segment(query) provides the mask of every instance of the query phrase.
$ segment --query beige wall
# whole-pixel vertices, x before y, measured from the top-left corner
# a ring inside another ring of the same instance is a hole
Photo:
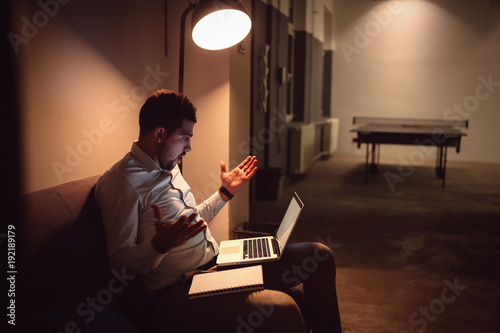
[[[49,19],[37,23],[36,18],[45,12],[36,1],[19,1],[16,9],[12,15],[13,31],[20,35],[28,37],[28,42],[19,46],[21,96],[24,181],[24,193],[96,174],[101,174],[128,151],[138,134],[138,111],[145,98],[154,90],[163,87],[172,87],[173,76],[163,52],[162,37],[163,16],[160,12],[152,13],[154,6],[142,8],[134,13],[130,2],[125,1],[121,7],[108,3],[104,5],[94,0],[87,3],[73,2],[61,6],[50,15],[44,15]],[[26,21],[35,26],[35,30],[29,36]],[[162,1],[155,1],[157,6],[162,8]]]
[[[230,74],[230,104],[229,127],[229,163],[231,167],[236,167],[242,160],[248,156],[250,143],[250,96],[251,84],[250,80],[251,58],[251,41],[249,37],[245,41],[245,49],[244,53],[238,51],[237,47],[230,50]],[[249,213],[249,205],[250,199],[248,185],[247,188],[232,199],[229,209],[229,233],[240,222],[248,221]]]
[[[71,2],[60,6],[57,11],[38,27],[26,43],[19,44],[20,76],[22,112],[22,128],[24,179],[24,192],[30,192],[69,181],[103,173],[115,162],[128,152],[132,143],[138,136],[138,115],[140,107],[149,94],[158,88],[177,89],[180,15],[188,3],[177,1],[168,3],[167,38],[168,53],[165,57],[164,42],[164,1],[156,0],[141,4],[131,0],[102,2],[97,1]],[[217,190],[220,185],[219,174],[219,161],[228,162],[241,156],[230,156],[230,96],[229,56],[237,50],[207,51],[195,47],[188,35],[186,45],[184,91],[198,107],[198,117],[192,151],[184,160],[184,174],[199,202]],[[249,66],[242,71],[235,67],[232,73],[242,81],[248,80],[248,86],[237,86],[238,96],[231,105],[244,111],[232,120],[241,136],[249,136]],[[14,33],[28,36],[23,17],[30,21],[41,9],[35,0],[19,1],[12,14]],[[227,239],[229,234],[229,211],[228,204],[212,223],[212,232],[217,239]],[[232,216],[235,224],[248,218],[248,187],[235,204],[238,208]],[[235,66],[239,66],[241,59],[249,59],[249,54],[237,54]],[[191,24],[188,16],[187,32]]]
[[[248,145],[241,145],[242,142],[248,141],[250,130],[250,60],[251,40],[248,36],[245,41],[247,53],[239,53],[237,45],[227,50],[213,51],[208,51],[200,49],[192,43],[186,43],[186,54],[184,91],[194,102],[198,108],[198,123],[195,127],[195,135],[192,141],[192,152],[185,157],[183,173],[198,201],[211,195],[220,188],[220,161],[224,161],[229,170],[237,166],[249,153]],[[232,236],[231,230],[236,224],[248,220],[249,210],[249,185],[232,200],[223,209],[211,223],[210,227],[214,237],[218,240],[227,239]],[[248,13],[251,13],[250,1],[243,1]],[[188,17],[187,31],[189,31],[190,22]]]
[[[358,150],[352,142],[353,134],[349,133],[353,116],[373,116],[422,118],[470,119],[470,129],[468,135],[463,141],[461,154],[449,153],[449,159],[500,163],[500,131],[496,128],[500,121],[500,65],[500,9],[490,7],[490,0],[470,1],[440,0],[432,1],[362,1],[336,0],[335,5],[335,54],[333,100],[333,112],[340,120],[339,153],[364,154],[364,149]],[[382,156],[391,156],[405,159],[415,147],[382,146]],[[435,159],[435,153],[427,154],[428,159]],[[484,81],[493,81],[489,84],[484,85]]]
[[[25,191],[31,191],[104,172],[106,168],[123,155],[136,137],[138,132],[137,120],[138,106],[143,100],[143,95],[133,95],[135,85],[87,42],[62,22],[54,21],[41,32],[23,51],[24,66],[22,80],[24,164],[25,168]],[[158,88],[161,84],[151,80]],[[128,95],[126,101],[120,97]]]

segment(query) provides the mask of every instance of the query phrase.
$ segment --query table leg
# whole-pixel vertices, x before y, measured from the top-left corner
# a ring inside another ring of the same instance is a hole
[[[372,154],[370,166],[370,173],[372,174],[376,174],[378,171],[378,169],[376,161],[376,147],[377,147],[375,143],[372,143],[372,145],[371,154]]]
[[[438,167],[439,169],[440,152],[440,146],[436,146],[436,154],[435,169],[436,175],[439,179]]]
[[[369,160],[369,143],[367,143],[366,146],[366,152],[365,169],[365,177],[364,182],[367,183],[368,178]]]
[[[444,157],[442,173],[442,188],[446,187],[445,186],[446,169],[447,157],[447,146],[445,146],[444,149]]]
[[[376,162],[378,166],[380,163],[380,148],[381,150],[380,145],[379,143],[377,146],[377,162]]]
[[[436,174],[438,178],[442,178],[443,170],[443,146],[437,146],[437,151],[436,170]]]

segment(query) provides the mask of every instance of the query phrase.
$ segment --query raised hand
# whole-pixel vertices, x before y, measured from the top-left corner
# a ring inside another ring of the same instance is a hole
[[[181,216],[177,221],[165,223],[161,222],[162,216],[160,208],[155,204],[150,204],[154,211],[155,218],[158,220],[155,224],[156,232],[151,241],[155,250],[160,253],[166,253],[172,249],[183,244],[188,240],[206,229],[207,225],[202,220],[192,223],[196,217],[196,213],[194,213],[189,216]]]
[[[255,156],[249,156],[241,163],[235,168],[229,172],[227,172],[225,163],[221,161],[220,163],[221,169],[221,181],[223,186],[232,194],[236,193],[243,188],[246,183],[253,177],[257,170],[256,163],[257,165],[257,160]]]

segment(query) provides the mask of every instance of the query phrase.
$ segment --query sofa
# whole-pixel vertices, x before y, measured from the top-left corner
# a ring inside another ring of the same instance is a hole
[[[153,332],[183,332],[182,328],[166,327],[148,306],[152,303],[145,296],[138,279],[132,279],[123,272],[110,271],[107,254],[105,236],[98,206],[94,196],[94,188],[99,176],[92,176],[23,195],[22,200],[24,215],[20,224],[21,254],[21,267],[19,277],[22,293],[21,310],[24,316],[18,320],[23,332],[70,332],[81,333],[118,332],[122,333]],[[235,237],[250,237],[260,235],[260,232],[239,231],[235,230]],[[300,304],[303,294],[300,286],[291,295]]]
[[[23,195],[22,202],[24,215],[20,224],[20,256],[21,264],[18,277],[22,296],[19,324],[24,326],[22,331],[37,332],[131,332],[154,331],[146,326],[148,320],[146,304],[141,303],[140,298],[135,298],[135,306],[130,306],[131,299],[139,294],[139,282],[120,272],[110,272],[106,250],[105,236],[99,210],[93,194],[94,186],[100,176],[92,176]]]

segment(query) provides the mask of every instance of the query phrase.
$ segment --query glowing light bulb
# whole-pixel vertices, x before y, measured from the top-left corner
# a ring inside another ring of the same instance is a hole
[[[230,47],[238,43],[247,36],[251,28],[252,23],[248,15],[240,10],[230,9],[223,9],[212,13],[200,19],[192,29],[192,34],[193,40],[199,47],[210,50],[218,50]]]

